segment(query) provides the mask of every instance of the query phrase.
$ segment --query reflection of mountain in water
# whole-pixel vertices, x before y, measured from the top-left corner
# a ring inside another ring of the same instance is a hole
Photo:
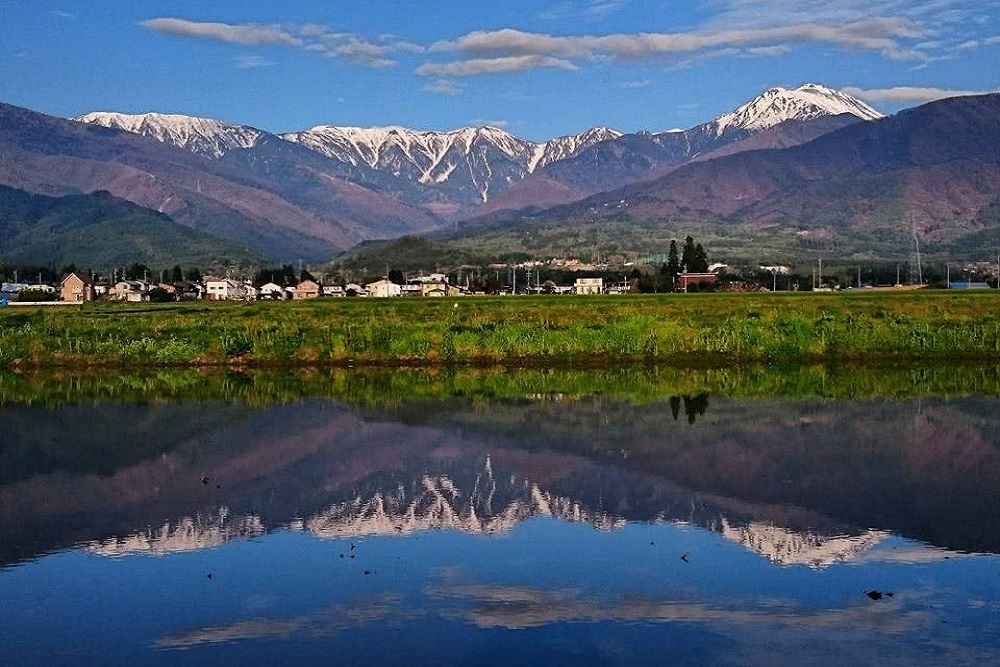
[[[738,543],[745,548],[761,555],[776,563],[789,565],[794,564],[820,567],[856,559],[888,536],[888,532],[869,530],[857,535],[846,535],[826,536],[811,532],[794,531],[783,527],[757,522],[741,525],[731,524],[725,517],[721,517],[717,528],[723,536]]]
[[[510,474],[497,475],[488,455],[478,473],[458,482],[450,474],[423,475],[413,481],[398,479],[390,486],[334,504],[303,519],[292,519],[288,524],[292,530],[303,530],[325,538],[401,535],[430,530],[453,530],[480,535],[509,532],[529,519],[546,518],[590,525],[599,530],[622,528],[627,518],[587,506],[581,501],[542,490],[537,484]],[[828,535],[813,531],[799,531],[760,522],[738,523],[721,509],[701,501],[701,513],[682,512],[661,513],[655,521],[692,523],[713,531],[778,564],[795,564],[819,567],[858,558],[888,534],[869,530],[856,535]],[[213,513],[200,514],[122,537],[94,541],[87,547],[91,552],[108,556],[179,552],[219,546],[232,540],[263,535],[267,530],[261,517],[254,514],[236,516],[224,507]],[[649,494],[648,481],[635,478],[633,488]],[[680,508],[691,507],[691,499],[684,495],[670,505]]]
[[[121,556],[142,553],[166,553],[191,551],[219,546],[235,539],[264,535],[266,530],[260,518],[254,515],[231,517],[227,508],[221,508],[216,514],[187,517],[173,523],[169,522],[155,529],[150,529],[123,537],[116,537],[93,541],[86,548],[93,553],[106,556]]]
[[[454,400],[448,403],[402,402],[396,407],[360,410],[331,401],[315,400],[234,411],[219,420],[219,404],[171,404],[169,418],[204,427],[163,443],[163,448],[144,458],[85,460],[85,447],[59,450],[60,434],[43,423],[32,433],[29,418],[14,422],[48,452],[64,452],[60,459],[46,455],[40,470],[31,473],[30,448],[17,449],[21,473],[0,486],[0,564],[13,563],[52,550],[83,542],[105,554],[196,549],[290,525],[326,536],[400,534],[429,529],[456,529],[478,534],[503,531],[535,516],[582,522],[604,529],[630,521],[684,522],[717,532],[776,562],[819,565],[857,557],[891,531],[946,548],[973,551],[999,551],[1000,520],[989,501],[1000,487],[1000,415],[993,400],[981,399],[912,402],[736,401],[713,399],[712,410],[692,424],[673,419],[671,400],[638,405],[602,396],[568,400]],[[123,411],[145,429],[141,405]],[[688,400],[692,414],[702,414],[707,399]],[[419,411],[425,416],[417,426],[401,418]],[[115,438],[130,438],[126,422]],[[68,417],[82,409],[71,405]]]
[[[625,525],[625,517],[613,517],[606,512],[584,508],[578,501],[544,492],[536,484],[519,480],[512,475],[499,484],[494,476],[491,462],[487,456],[483,471],[468,492],[463,492],[450,477],[425,475],[408,489],[401,484],[392,490],[378,491],[367,499],[359,495],[348,501],[335,504],[306,520],[305,529],[324,537],[403,534],[432,529],[452,529],[475,534],[489,534],[509,531],[525,520],[540,517],[588,523],[602,530]]]

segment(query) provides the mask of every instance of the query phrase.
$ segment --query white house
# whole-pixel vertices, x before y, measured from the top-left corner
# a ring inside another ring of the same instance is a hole
[[[366,289],[370,297],[398,297],[402,295],[402,291],[401,286],[386,279],[383,279],[366,285]]]
[[[287,299],[287,295],[285,288],[273,282],[269,282],[261,286],[259,293],[260,299],[279,300]]]
[[[345,297],[345,290],[343,286],[339,285],[322,285],[321,288],[322,292],[322,296],[333,297]]]
[[[230,278],[224,278],[206,277],[204,281],[206,289],[206,298],[209,300],[221,301],[222,300],[244,300],[247,295],[246,287],[238,281]]]
[[[576,294],[586,294],[591,295],[603,293],[603,278],[597,277],[599,278],[577,278],[575,282],[575,290]]]
[[[148,292],[150,288],[149,284],[139,280],[129,280],[117,282],[109,293],[109,297],[114,300],[130,302],[142,302],[148,300]]]

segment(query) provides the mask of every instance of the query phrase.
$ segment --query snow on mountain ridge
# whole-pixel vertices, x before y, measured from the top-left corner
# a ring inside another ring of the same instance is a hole
[[[575,155],[581,150],[602,140],[623,136],[618,131],[603,127],[593,128],[581,134],[557,138],[544,143],[536,143],[518,137],[501,128],[489,126],[460,128],[447,131],[413,130],[396,126],[367,128],[348,126],[321,125],[306,131],[281,135],[283,139],[301,144],[330,158],[356,165],[363,163],[374,169],[391,171],[394,175],[424,184],[443,185],[454,178],[467,179],[482,201],[487,201],[493,192],[549,163]]]
[[[252,148],[265,133],[249,126],[229,124],[219,120],[176,114],[146,113],[142,114],[126,114],[114,112],[92,112],[73,118],[79,122],[117,129],[145,136],[216,158],[220,157],[230,150]]]
[[[808,120],[827,115],[851,114],[867,121],[883,118],[882,114],[863,102],[845,93],[816,84],[809,83],[792,90],[779,87],[771,88],[740,107],[715,119],[710,125],[716,136],[733,131],[759,131],[771,127],[787,120]]]

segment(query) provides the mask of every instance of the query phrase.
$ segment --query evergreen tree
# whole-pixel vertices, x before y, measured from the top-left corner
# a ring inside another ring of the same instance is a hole
[[[182,270],[179,264],[173,267],[172,272],[172,282],[176,283],[178,282],[182,282],[184,278]]]
[[[676,279],[681,271],[681,263],[676,240],[671,240],[670,245],[667,262],[663,268],[666,280],[666,289],[672,293],[676,289]]]
[[[708,272],[709,263],[708,261],[707,254],[700,243],[695,246],[690,264],[689,265],[689,272],[696,273],[704,273]]]
[[[315,282],[318,282],[313,276],[307,269],[302,269],[299,279],[299,282],[302,282],[308,280]]]
[[[695,244],[693,239],[689,234],[685,239],[685,241],[681,258],[681,270],[684,272],[694,272],[692,266],[695,256]]]

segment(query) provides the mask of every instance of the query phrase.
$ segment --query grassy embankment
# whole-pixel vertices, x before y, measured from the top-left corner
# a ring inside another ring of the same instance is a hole
[[[111,366],[116,367],[162,366],[375,365],[519,365],[554,366],[653,363],[711,367],[734,363],[925,362],[955,361],[1000,362],[1000,292],[882,293],[835,294],[693,295],[423,299],[349,299],[286,303],[230,304],[175,304],[156,306],[86,305],[83,309],[8,309],[0,312],[0,368]]]

